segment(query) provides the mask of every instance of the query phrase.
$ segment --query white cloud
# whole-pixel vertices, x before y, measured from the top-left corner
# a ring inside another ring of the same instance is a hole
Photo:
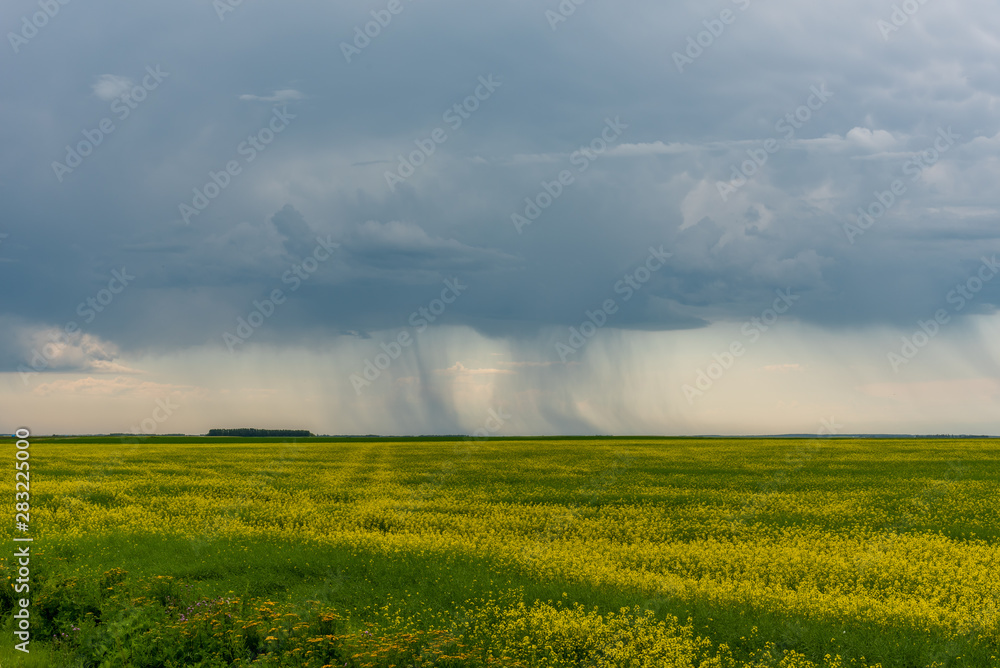
[[[609,155],[623,156],[632,157],[636,156],[670,154],[674,154],[702,150],[709,147],[698,146],[693,144],[673,142],[666,144],[658,140],[651,143],[627,143],[611,148],[608,152]]]
[[[133,83],[129,78],[116,75],[106,74],[100,76],[96,82],[92,85],[93,93],[100,99],[109,101],[118,97],[129,91],[133,87]]]
[[[299,91],[292,89],[284,89],[275,91],[270,96],[259,96],[251,94],[242,94],[239,99],[243,101],[253,101],[272,102],[276,103],[304,99],[305,96]]]
[[[508,369],[482,368],[476,368],[474,369],[465,367],[460,361],[445,369],[435,370],[439,374],[459,376],[472,375],[491,375],[504,374],[502,375],[514,374],[515,372]]]
[[[846,138],[847,140],[868,149],[882,151],[892,147],[896,144],[896,139],[890,132],[883,130],[872,130],[868,128],[856,127],[847,132]]]
[[[142,371],[131,369],[114,361],[120,356],[118,348],[114,343],[105,341],[94,335],[77,333],[68,336],[57,327],[37,329],[25,328],[19,332],[19,355],[37,370],[101,373],[142,373]]]

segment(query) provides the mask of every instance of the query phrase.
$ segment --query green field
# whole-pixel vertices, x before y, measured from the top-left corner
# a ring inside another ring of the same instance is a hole
[[[9,586],[0,600],[4,635],[0,666],[351,666],[667,666],[804,668],[808,666],[1000,666],[1000,454],[995,440],[742,439],[264,440],[152,438],[32,440],[31,448],[31,654],[13,650],[15,595]],[[17,576],[11,547],[0,560],[8,581]],[[12,527],[3,539],[14,546]]]

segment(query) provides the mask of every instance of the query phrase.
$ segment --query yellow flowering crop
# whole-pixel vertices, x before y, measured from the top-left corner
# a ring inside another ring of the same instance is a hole
[[[347,554],[379,564],[426,559],[441,565],[410,589],[425,597],[451,580],[455,558],[475,559],[541,587],[551,582],[556,602],[513,598],[502,603],[458,599],[418,613],[397,603],[348,611],[311,600],[294,608],[277,593],[250,602],[238,624],[214,616],[214,632],[311,661],[341,642],[357,651],[342,654],[348,665],[388,665],[389,657],[432,644],[438,656],[462,657],[455,665],[600,666],[733,668],[907,665],[890,654],[864,659],[858,647],[877,647],[880,635],[911,634],[914,639],[936,639],[919,665],[970,666],[968,655],[994,666],[1000,623],[1000,486],[996,447],[993,441],[759,440],[564,440],[247,443],[175,443],[154,440],[138,445],[86,446],[55,441],[37,444],[32,524],[38,549],[65,550],[106,535],[136,546],[161,537],[189,544],[205,573],[213,573],[213,545],[265,541],[310,546],[311,554]],[[714,612],[767,619],[774,637],[745,633],[719,640],[724,628]],[[113,598],[134,568],[118,561],[109,545],[97,580]],[[567,591],[626,592],[645,605],[593,608]],[[161,576],[140,599],[170,607],[169,595],[183,579]],[[838,635],[860,639],[842,656]],[[483,597],[491,596],[491,572],[482,572]],[[684,620],[669,613],[688,610],[697,618]]]

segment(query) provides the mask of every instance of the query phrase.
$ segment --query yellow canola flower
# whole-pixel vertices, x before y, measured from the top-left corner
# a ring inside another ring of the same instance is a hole
[[[206,444],[145,444],[134,452],[123,449],[113,475],[103,472],[107,448],[82,449],[72,444],[46,443],[45,501],[31,507],[38,544],[57,546],[108,532],[138,546],[150,536],[182,537],[204,547],[220,540],[306,542],[353,554],[370,553],[397,560],[417,556],[446,564],[431,578],[450,578],[449,558],[486,558],[528,574],[531,579],[649,593],[650,598],[777,613],[828,622],[913,629],[955,637],[994,638],[1000,625],[1000,546],[989,531],[1000,523],[1000,485],[985,475],[967,475],[949,464],[959,456],[968,471],[982,470],[996,459],[994,442],[970,440],[942,442],[824,441],[817,448],[749,439],[738,441],[624,441],[308,443],[294,451],[274,443]],[[514,647],[554,656],[573,638],[589,648],[618,623],[622,611],[582,612],[528,606],[504,620],[497,637]],[[638,646],[680,661],[701,642],[680,629],[639,622],[642,632],[622,629],[608,650],[629,658]],[[393,608],[383,615],[386,624],[405,628],[410,622]],[[787,667],[804,665],[800,657],[773,651]],[[270,613],[275,601],[254,603]],[[172,576],[155,576],[167,586]]]

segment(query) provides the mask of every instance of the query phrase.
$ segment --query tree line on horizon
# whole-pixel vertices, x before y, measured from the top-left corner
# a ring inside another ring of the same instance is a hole
[[[314,435],[309,430],[280,429],[263,429],[249,428],[219,429],[210,429],[207,436],[252,437],[310,437]]]

